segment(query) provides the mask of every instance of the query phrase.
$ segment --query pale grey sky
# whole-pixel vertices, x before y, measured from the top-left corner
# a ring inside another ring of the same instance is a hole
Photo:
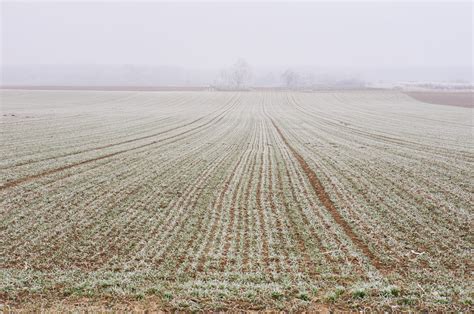
[[[435,2],[409,3],[386,2],[379,3],[371,2],[265,3],[176,3],[94,2],[79,3],[39,2],[2,2],[2,16],[1,48],[3,65],[39,65],[43,64],[76,65],[84,64],[97,65],[120,64],[143,65],[166,65],[199,68],[217,68],[229,65],[239,57],[245,58],[253,66],[349,66],[353,67],[472,66],[473,58],[473,12],[472,3]]]

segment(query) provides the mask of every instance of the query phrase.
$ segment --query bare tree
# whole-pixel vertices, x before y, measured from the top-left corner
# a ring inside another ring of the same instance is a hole
[[[249,84],[252,77],[252,70],[249,64],[243,59],[238,59],[230,68],[221,70],[218,76],[215,81],[217,86],[234,89],[241,89],[245,87]]]
[[[297,87],[299,83],[299,78],[300,80],[298,73],[297,73],[290,69],[287,69],[281,76],[287,88],[293,88]]]
[[[247,62],[243,59],[240,59],[236,61],[236,62],[232,67],[230,71],[230,76],[231,84],[230,84],[233,88],[240,89],[246,86],[249,82],[252,76],[252,73],[251,68]]]

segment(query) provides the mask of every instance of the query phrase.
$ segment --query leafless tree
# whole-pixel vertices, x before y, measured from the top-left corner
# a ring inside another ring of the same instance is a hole
[[[286,87],[291,89],[297,87],[300,79],[298,73],[290,69],[288,69],[281,75],[283,82],[284,82]]]
[[[243,59],[240,59],[236,61],[236,62],[232,67],[230,71],[231,86],[237,89],[240,89],[246,86],[249,82],[252,76],[252,72],[251,68],[247,62]]]
[[[233,65],[233,66],[227,69],[221,70],[216,80],[216,85],[226,88],[236,89],[240,89],[244,88],[249,85],[252,77],[252,70],[250,66],[246,61],[242,59],[238,59]]]

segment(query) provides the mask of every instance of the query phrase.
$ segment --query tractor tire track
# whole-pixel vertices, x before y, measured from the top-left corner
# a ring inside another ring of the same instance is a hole
[[[367,244],[363,242],[361,238],[354,232],[352,228],[337,210],[321,182],[315,173],[299,153],[289,142],[272,118],[272,123],[280,137],[296,159],[307,177],[314,191],[334,220],[362,253],[366,256],[374,267],[382,273],[386,273],[391,269],[381,262],[379,258],[370,250]]]
[[[96,147],[91,148],[83,150],[45,158],[39,159],[32,161],[27,161],[19,163],[6,167],[1,167],[0,170],[7,170],[13,168],[32,164],[56,159],[61,158],[73,156],[80,154],[101,150],[117,146],[131,143],[165,134],[173,131],[179,129],[186,127],[202,120],[220,110],[220,109],[217,110],[185,124],[178,126],[162,131],[156,133],[127,140]]]
[[[190,129],[175,135],[165,138],[157,140],[134,147],[129,149],[126,149],[83,161],[67,165],[52,169],[33,175],[9,181],[1,186],[0,187],[0,191],[14,187],[21,184],[29,182],[42,177],[73,168],[86,164],[90,163],[115,156],[121,154],[139,149],[153,145],[172,139],[174,139],[180,136],[185,135],[191,132],[202,128],[206,128],[222,119],[224,114],[234,107],[230,107],[225,111],[209,121],[203,124]]]

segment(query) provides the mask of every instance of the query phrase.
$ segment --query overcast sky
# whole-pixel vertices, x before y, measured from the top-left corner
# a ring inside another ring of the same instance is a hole
[[[245,58],[253,66],[297,66],[304,65],[327,66],[379,67],[432,66],[471,66],[473,57],[472,41],[473,11],[471,2],[458,3],[446,2],[400,3],[386,2],[380,3],[369,2],[335,3],[222,3],[174,3],[93,2],[71,3],[37,2],[2,2],[2,61],[4,65],[71,64],[90,64],[94,65],[115,64],[168,65],[201,68],[215,68],[229,65],[239,57]]]

